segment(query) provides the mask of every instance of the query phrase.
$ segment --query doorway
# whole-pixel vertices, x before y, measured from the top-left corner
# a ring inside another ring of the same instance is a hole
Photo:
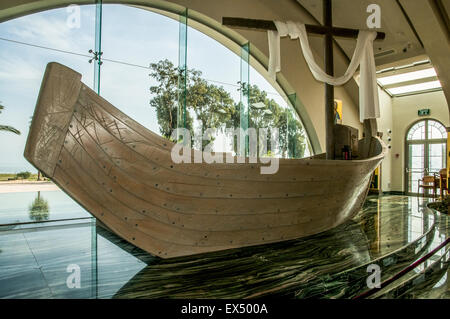
[[[405,192],[409,195],[416,195],[421,194],[425,191],[421,188],[419,193],[418,186],[418,180],[427,175],[438,174],[440,169],[445,168],[446,152],[446,139],[447,135],[445,126],[441,123],[432,119],[425,119],[413,124],[406,134],[405,165],[406,172],[405,177]]]

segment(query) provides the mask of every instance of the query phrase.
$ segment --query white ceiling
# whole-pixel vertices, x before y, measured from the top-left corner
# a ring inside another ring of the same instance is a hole
[[[333,26],[357,29],[368,29],[366,21],[370,13],[367,12],[367,7],[371,4],[375,3],[379,5],[381,9],[381,28],[376,31],[386,32],[386,37],[383,41],[374,41],[374,49],[376,57],[376,64],[380,65],[423,54],[425,51],[410,25],[401,8],[395,0],[379,0],[375,1],[371,0],[332,0],[333,16]],[[314,0],[296,0],[320,23],[322,23],[322,1]],[[355,47],[355,40],[351,39],[336,38],[337,42],[350,59],[352,55]],[[384,56],[377,57],[377,54],[391,50],[394,52]]]

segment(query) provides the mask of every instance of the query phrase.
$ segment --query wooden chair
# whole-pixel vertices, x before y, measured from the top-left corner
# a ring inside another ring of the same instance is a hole
[[[447,170],[448,169],[444,168],[439,171],[439,179],[440,195],[441,201],[444,197],[444,195],[448,194],[447,179]]]
[[[423,188],[424,190],[423,194],[423,198],[425,194],[425,190],[433,190],[433,196],[435,199],[436,195],[436,188],[438,187],[438,183],[436,177],[432,175],[429,175],[425,176],[421,179],[418,180],[418,193],[420,193],[420,188]]]

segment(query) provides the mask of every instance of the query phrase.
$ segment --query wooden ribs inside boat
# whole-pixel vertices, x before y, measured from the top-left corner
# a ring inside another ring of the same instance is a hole
[[[360,160],[345,161],[341,160],[332,161],[312,158],[302,159],[280,159],[278,173],[270,175],[260,175],[261,163],[207,164],[174,164],[171,157],[172,142],[153,133],[120,111],[81,82],[80,74],[58,63],[50,63],[45,73],[24,154],[27,160],[53,180],[64,191],[119,236],[152,254],[167,258],[283,241],[310,235],[330,229],[353,217],[360,209],[368,191],[371,175],[383,158],[386,150],[383,143],[376,137],[366,138],[360,148]]]

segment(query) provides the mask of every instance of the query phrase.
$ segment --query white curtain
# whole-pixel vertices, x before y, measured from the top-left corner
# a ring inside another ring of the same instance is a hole
[[[358,35],[356,47],[349,65],[346,71],[342,76],[338,77],[331,76],[324,72],[316,62],[310,47],[306,30],[305,25],[301,23],[297,23],[290,21],[286,22],[274,21],[278,31],[268,30],[269,50],[269,74],[274,80],[277,72],[281,71],[280,54],[280,37],[289,35],[291,39],[295,39],[299,38],[303,54],[308,65],[315,79],[332,85],[342,85],[351,79],[359,65],[360,67],[360,121],[362,122],[366,119],[379,117],[379,103],[375,64],[373,53],[373,41],[376,37],[377,33],[374,31],[360,31]]]

